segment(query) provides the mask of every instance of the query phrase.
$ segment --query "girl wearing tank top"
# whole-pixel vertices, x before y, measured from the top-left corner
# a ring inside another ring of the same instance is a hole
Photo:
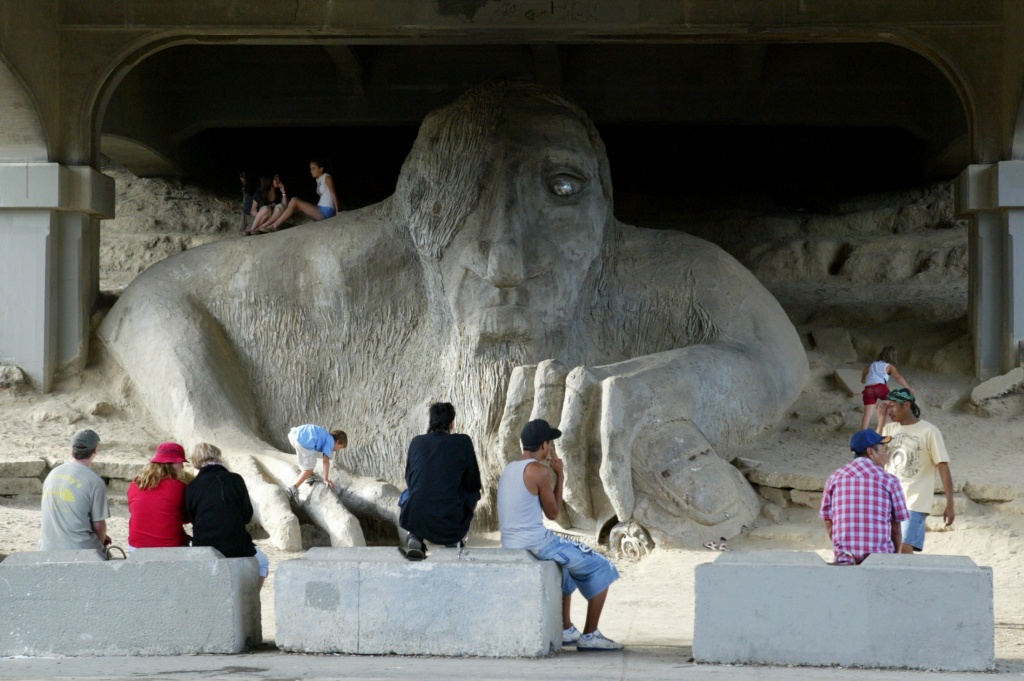
[[[315,221],[319,221],[335,216],[340,205],[337,196],[333,179],[327,171],[330,161],[322,160],[312,160],[309,165],[311,176],[316,180],[317,192],[320,198],[316,205],[295,197],[291,198],[283,212],[271,223],[251,233],[265,233],[279,230],[284,223],[298,211]],[[280,189],[284,194],[284,188],[282,184]]]
[[[864,412],[862,417],[861,430],[867,429],[875,410],[875,406],[878,400],[884,400],[889,393],[888,382],[890,376],[905,388],[913,392],[909,385],[899,373],[895,365],[897,354],[895,347],[890,345],[884,347],[878,356],[877,360],[868,365],[862,372],[861,380],[865,386],[862,393],[864,408]]]

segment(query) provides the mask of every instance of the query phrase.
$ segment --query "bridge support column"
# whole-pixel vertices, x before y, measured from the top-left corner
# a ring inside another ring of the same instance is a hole
[[[114,216],[114,185],[112,179],[88,166],[68,167],[53,163],[0,163],[0,360],[21,366],[37,390],[49,391],[57,371],[70,366],[83,366],[88,354],[89,320],[99,288],[99,239],[100,219]]]
[[[976,376],[982,380],[1005,373],[1021,364],[1024,338],[1024,161],[1005,161],[994,164],[970,165],[958,178],[956,192],[956,212],[969,220],[970,296],[970,320],[974,345]]]

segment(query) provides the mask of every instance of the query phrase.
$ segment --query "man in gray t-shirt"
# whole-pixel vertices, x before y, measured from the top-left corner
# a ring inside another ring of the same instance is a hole
[[[45,551],[88,549],[103,549],[112,542],[106,532],[106,519],[110,516],[107,499],[105,483],[91,468],[100,438],[93,430],[79,430],[72,438],[72,460],[53,469],[48,475],[43,485],[41,511],[42,519],[40,550]]]

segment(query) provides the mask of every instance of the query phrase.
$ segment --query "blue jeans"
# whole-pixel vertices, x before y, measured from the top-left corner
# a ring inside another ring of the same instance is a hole
[[[903,521],[901,525],[902,539],[904,543],[910,545],[917,551],[923,550],[925,535],[925,520],[929,514],[914,511],[910,511],[910,517],[907,521]]]
[[[562,596],[568,596],[578,588],[585,599],[589,600],[606,590],[620,576],[617,570],[607,558],[594,552],[592,548],[557,535],[552,535],[551,540],[539,550],[533,552],[538,559],[554,561],[560,565],[562,570]]]

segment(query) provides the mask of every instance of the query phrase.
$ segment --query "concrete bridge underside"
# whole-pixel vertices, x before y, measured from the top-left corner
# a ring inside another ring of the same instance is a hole
[[[983,378],[1017,367],[1024,333],[1024,63],[1024,11],[1017,0],[739,0],[397,0],[154,2],[146,0],[0,0],[0,212],[0,359],[23,367],[37,389],[48,390],[55,376],[81,367],[88,353],[89,319],[97,296],[100,220],[113,215],[112,183],[95,170],[101,150],[143,174],[173,174],[181,167],[180,145],[206,128],[417,124],[426,112],[480,81],[498,78],[530,80],[561,89],[601,123],[674,123],[732,126],[766,125],[884,127],[904,129],[922,143],[931,177],[959,176],[957,206],[971,221],[971,313],[976,372]]]

